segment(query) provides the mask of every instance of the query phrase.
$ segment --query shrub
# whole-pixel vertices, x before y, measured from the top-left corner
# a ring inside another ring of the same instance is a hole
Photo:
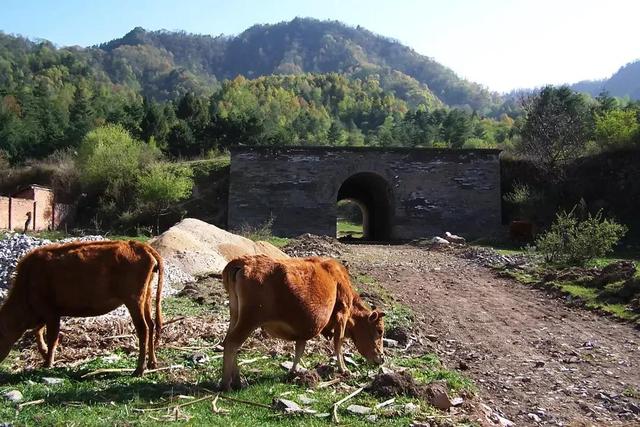
[[[527,184],[522,184],[515,181],[512,191],[503,196],[504,201],[513,205],[517,208],[518,215],[524,219],[531,219],[536,205],[541,199],[541,194],[536,191],[531,189]]]
[[[536,240],[537,250],[542,253],[546,262],[564,265],[584,265],[592,259],[603,256],[611,252],[615,246],[627,231],[627,227],[611,219],[604,218],[601,211],[594,215],[588,214],[584,220],[580,220],[575,214],[576,206],[569,212],[559,212],[550,229]]]

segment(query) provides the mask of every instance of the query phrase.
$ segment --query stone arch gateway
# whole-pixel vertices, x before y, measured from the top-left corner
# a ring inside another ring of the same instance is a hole
[[[501,216],[500,170],[499,150],[475,150],[386,148],[362,147],[238,147],[231,148],[228,224],[230,229],[240,229],[245,226],[258,227],[271,220],[273,234],[285,237],[293,237],[305,233],[336,236],[336,204],[338,200],[353,199],[366,211],[366,226],[371,240],[384,241],[408,240],[438,235],[448,231],[470,238],[487,237],[499,231]]]

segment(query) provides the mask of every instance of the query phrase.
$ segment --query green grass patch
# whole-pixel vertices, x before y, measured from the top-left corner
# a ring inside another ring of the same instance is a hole
[[[381,305],[386,314],[384,319],[386,328],[388,329],[400,326],[409,327],[413,322],[415,318],[414,312],[407,306],[400,303],[382,286],[373,277],[363,274],[355,274],[353,277],[353,283],[357,291],[361,293],[366,299],[370,299],[376,304]]]
[[[358,224],[345,220],[337,220],[337,238],[343,237],[350,234],[353,238],[363,238],[363,228],[362,224]]]
[[[279,237],[275,236],[270,236],[270,237],[266,239],[266,241],[275,246],[279,248],[281,248],[287,245],[291,240],[290,238]]]
[[[312,415],[288,416],[273,410],[220,399],[217,406],[229,411],[226,415],[213,413],[210,399],[184,407],[174,412],[173,407],[191,401],[178,396],[204,397],[216,386],[221,374],[221,359],[214,359],[216,353],[205,351],[212,358],[210,362],[199,366],[189,361],[189,353],[160,348],[159,357],[163,364],[182,364],[186,369],[147,374],[141,378],[135,378],[123,373],[113,373],[82,379],[83,374],[101,368],[134,367],[136,357],[121,354],[122,358],[114,363],[108,363],[99,358],[75,368],[36,369],[12,374],[6,371],[7,361],[0,366],[1,392],[17,389],[23,394],[25,402],[43,399],[44,403],[25,407],[17,412],[15,405],[5,403],[0,406],[0,420],[18,425],[155,425],[171,421],[175,425],[214,425],[237,426],[255,425],[278,426],[318,426],[331,424],[331,417],[319,418]],[[330,413],[334,403],[348,394],[365,380],[370,368],[358,357],[359,366],[351,367],[352,375],[342,381],[351,388],[331,387],[310,391],[305,387],[285,382],[287,374],[280,366],[281,362],[291,359],[291,355],[268,356],[263,353],[247,351],[240,353],[239,361],[257,359],[254,363],[241,366],[241,372],[248,380],[249,386],[240,391],[224,394],[230,397],[267,405],[280,397],[300,402],[299,395],[304,395],[316,401],[307,406],[321,413]],[[432,408],[416,399],[400,396],[396,401],[399,406],[410,402],[421,405],[419,414],[396,414],[387,417],[384,409],[374,411],[383,425],[405,426],[421,416],[437,413]],[[411,361],[412,369],[423,374],[422,379],[444,379],[456,389],[467,386],[463,380],[457,381],[424,356],[424,366],[415,360]],[[365,418],[347,413],[345,409],[349,404],[359,404],[371,407],[383,400],[364,392],[349,401],[339,412],[341,422],[347,425],[364,426],[370,424]],[[312,367],[317,363],[327,363],[327,355],[307,355],[303,360],[307,366]],[[43,377],[54,377],[63,379],[61,384],[49,385],[44,383]],[[18,352],[12,352],[10,359],[16,358]]]
[[[167,297],[162,300],[162,309],[164,317],[167,318],[181,316],[201,316],[211,314],[212,310],[211,306],[199,303],[190,298],[181,296],[176,296],[172,297]]]

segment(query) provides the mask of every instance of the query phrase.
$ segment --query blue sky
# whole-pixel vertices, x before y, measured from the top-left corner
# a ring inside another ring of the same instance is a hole
[[[255,23],[274,23],[291,19],[297,16],[340,20],[351,25],[360,25],[377,33],[394,38],[451,68],[461,76],[498,91],[606,77],[612,74],[621,66],[640,57],[640,44],[637,30],[640,13],[640,0],[423,0],[341,0],[280,0],[184,0],[180,1],[70,0],[2,0],[0,7],[0,30],[33,38],[45,38],[59,45],[91,45],[120,37],[137,25],[149,29],[183,30],[203,34],[237,34]]]

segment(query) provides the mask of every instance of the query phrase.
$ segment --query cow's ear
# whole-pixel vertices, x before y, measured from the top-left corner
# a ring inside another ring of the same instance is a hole
[[[374,310],[369,314],[368,319],[370,323],[373,323],[377,321],[379,317],[379,312]]]
[[[380,318],[381,318],[385,316],[386,314],[385,312],[379,311],[378,312]]]

